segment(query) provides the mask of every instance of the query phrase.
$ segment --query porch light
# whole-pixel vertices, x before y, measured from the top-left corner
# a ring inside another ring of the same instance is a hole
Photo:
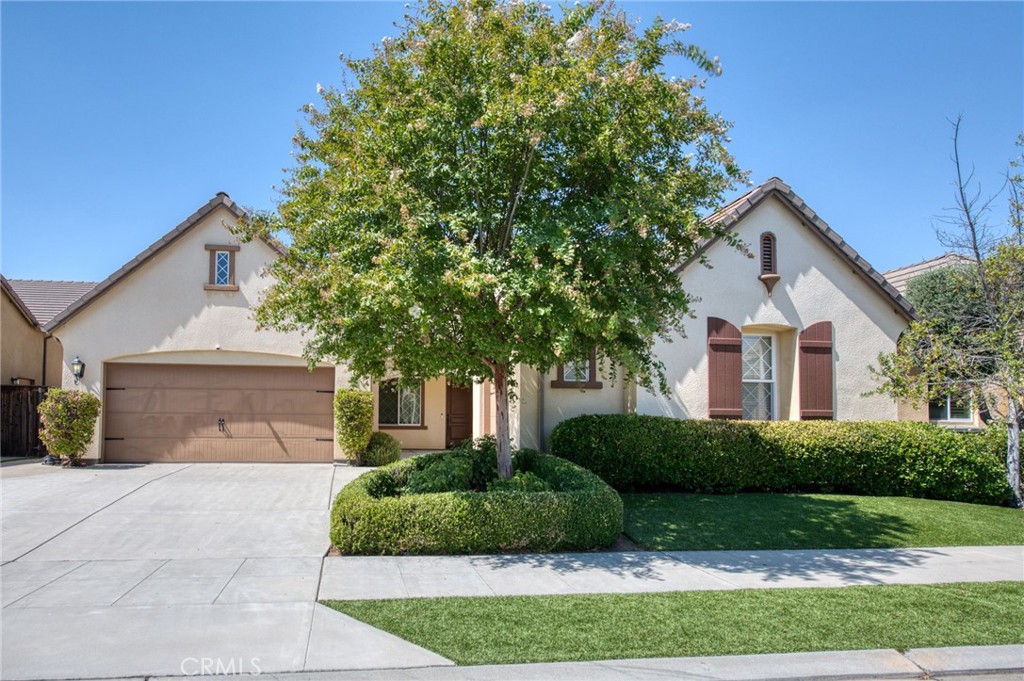
[[[76,355],[71,364],[71,367],[74,378],[74,382],[76,386],[84,375],[85,367],[85,363]]]

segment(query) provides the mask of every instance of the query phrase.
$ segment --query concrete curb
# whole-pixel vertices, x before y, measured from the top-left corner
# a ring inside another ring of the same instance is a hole
[[[562,663],[333,671],[263,674],[264,678],[286,681],[465,681],[519,681],[540,680],[569,681],[577,679],[588,681],[662,681],[669,679],[712,681],[784,681],[941,678],[986,675],[994,679],[1017,678],[1024,673],[1024,644],[1014,645],[914,649],[901,653],[893,649],[682,658],[661,658]],[[192,676],[187,678],[199,680],[223,680],[224,676]],[[168,681],[184,677],[148,677],[147,681]]]

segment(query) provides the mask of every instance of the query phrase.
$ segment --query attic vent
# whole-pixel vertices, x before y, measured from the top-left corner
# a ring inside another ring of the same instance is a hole
[[[777,272],[776,247],[776,238],[774,234],[770,232],[763,232],[760,237],[760,259],[761,273],[758,278],[765,286],[770,298],[775,284],[781,279]]]
[[[770,232],[766,232],[761,235],[760,240],[761,274],[777,274],[776,253],[776,237]]]

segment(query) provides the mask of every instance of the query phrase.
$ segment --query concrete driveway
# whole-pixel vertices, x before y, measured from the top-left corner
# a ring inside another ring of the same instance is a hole
[[[452,664],[444,658],[316,604],[323,558],[328,546],[329,503],[338,489],[362,471],[325,464],[158,464],[67,469],[26,464],[2,468],[2,526],[0,599],[3,605],[1,678],[8,679],[53,679],[196,674],[206,664],[243,673],[349,669]]]

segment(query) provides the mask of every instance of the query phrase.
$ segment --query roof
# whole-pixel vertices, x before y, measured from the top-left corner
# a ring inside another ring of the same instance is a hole
[[[239,206],[224,192],[219,192],[213,198],[126,264],[54,316],[47,322],[43,322],[46,331],[51,331],[77,314],[123,279],[135,271],[167,247],[187,233],[200,222],[219,208],[223,207],[240,219],[246,215],[245,211]],[[271,237],[261,237],[264,242],[280,255],[285,253],[284,246]]]
[[[801,221],[805,224],[835,252],[850,263],[854,272],[881,295],[893,303],[897,312],[909,320],[917,319],[916,312],[910,302],[880,273],[808,206],[787,184],[777,177],[773,177],[708,216],[704,222],[720,231],[728,231],[759,205],[770,197],[775,197]],[[681,266],[681,270],[700,258],[720,237],[716,236],[706,241],[690,259]]]
[[[7,280],[5,277],[3,281],[5,290],[9,287],[17,297],[16,304],[20,302],[31,315],[30,321],[41,327],[45,325],[69,306],[96,286],[96,282],[36,280]]]
[[[39,327],[39,323],[34,314],[29,309],[24,302],[13,288],[7,278],[0,274],[0,286],[29,324],[35,327]]]
[[[953,265],[969,262],[969,259],[964,256],[950,252],[933,258],[894,269],[884,273],[885,278],[901,293],[905,294],[910,280],[921,274]]]

